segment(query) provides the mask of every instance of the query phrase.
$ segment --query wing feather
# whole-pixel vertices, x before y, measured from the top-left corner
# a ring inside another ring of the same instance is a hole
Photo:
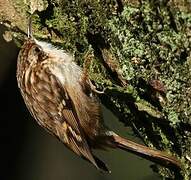
[[[73,151],[82,157],[88,160],[94,164],[98,169],[98,166],[94,158],[85,136],[83,130],[80,125],[76,110],[73,104],[69,94],[63,84],[61,84],[57,78],[53,74],[47,73],[44,71],[39,73],[33,74],[33,83],[35,79],[36,86],[28,86],[30,89],[30,95],[33,100],[33,104],[35,104],[36,109],[34,108],[31,110],[33,115],[40,122],[38,123],[50,131],[51,133],[54,131],[54,134],[62,141]],[[47,76],[51,76],[48,79]]]
[[[27,96],[25,96],[25,100],[30,97],[30,104],[26,103],[29,110],[33,116],[41,126],[45,128],[48,132],[57,137],[69,148],[74,152],[85,159],[92,163],[96,167],[99,169],[103,169],[104,171],[108,171],[104,163],[99,160],[92,153],[91,148],[87,141],[87,138],[85,134],[84,130],[81,126],[83,116],[79,116],[76,108],[72,100],[72,93],[67,91],[68,87],[64,84],[60,82],[58,78],[53,74],[52,74],[48,68],[39,68],[39,71],[36,69],[25,75],[25,79],[24,84],[27,91]],[[81,105],[83,106],[83,102]],[[25,80],[28,79],[28,81]]]

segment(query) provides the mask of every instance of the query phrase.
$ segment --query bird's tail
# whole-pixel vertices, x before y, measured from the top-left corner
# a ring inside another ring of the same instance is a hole
[[[114,145],[123,150],[131,152],[140,156],[144,158],[159,164],[166,167],[170,167],[181,168],[181,163],[174,157],[169,155],[164,152],[147,147],[143,145],[138,144],[132,141],[126,139],[115,134],[111,136],[112,141],[114,144]]]

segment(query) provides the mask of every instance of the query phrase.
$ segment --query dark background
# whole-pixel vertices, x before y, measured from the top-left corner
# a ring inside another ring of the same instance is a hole
[[[97,171],[92,165],[76,156],[71,152],[60,142],[55,138],[51,136],[39,126],[30,115],[25,106],[21,96],[17,87],[16,78],[16,61],[19,49],[16,46],[12,41],[7,43],[2,36],[6,29],[4,26],[0,26],[0,123],[0,147],[1,151],[0,158],[1,167],[0,174],[0,180],[75,180],[79,179],[98,180],[120,180],[124,179],[133,180],[156,180],[160,178],[157,175],[153,173],[149,167],[151,163],[136,156],[129,153],[118,150],[113,150],[106,152],[97,152],[98,156],[102,158],[109,166],[112,172],[111,174],[104,174]],[[111,128],[116,130],[120,134],[121,134],[136,141],[138,140],[132,136],[131,130],[122,126],[122,124],[117,121],[113,114],[104,108],[104,115],[106,122]]]

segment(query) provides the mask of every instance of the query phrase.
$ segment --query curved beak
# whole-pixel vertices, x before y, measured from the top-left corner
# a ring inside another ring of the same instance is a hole
[[[32,16],[29,17],[28,25],[27,34],[29,39],[33,39],[32,30]]]

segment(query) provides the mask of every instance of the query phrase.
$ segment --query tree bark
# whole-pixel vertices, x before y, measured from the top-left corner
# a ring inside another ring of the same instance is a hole
[[[34,36],[38,39],[49,41],[55,45],[74,53],[76,62],[82,66],[85,58],[90,58],[91,62],[88,68],[90,77],[98,89],[106,89],[104,95],[100,96],[102,103],[112,111],[123,122],[125,126],[131,126],[134,131],[143,141],[147,145],[162,150],[174,155],[180,160],[184,169],[180,172],[160,167],[155,168],[163,177],[167,177],[175,179],[188,179],[191,175],[191,49],[191,2],[188,0],[133,0],[105,0],[101,1],[97,0],[33,0],[29,1],[19,0],[0,0],[0,23],[7,28],[4,38],[8,41],[14,39],[16,43],[20,46],[26,36],[26,32],[29,14],[33,13],[33,26]]]

